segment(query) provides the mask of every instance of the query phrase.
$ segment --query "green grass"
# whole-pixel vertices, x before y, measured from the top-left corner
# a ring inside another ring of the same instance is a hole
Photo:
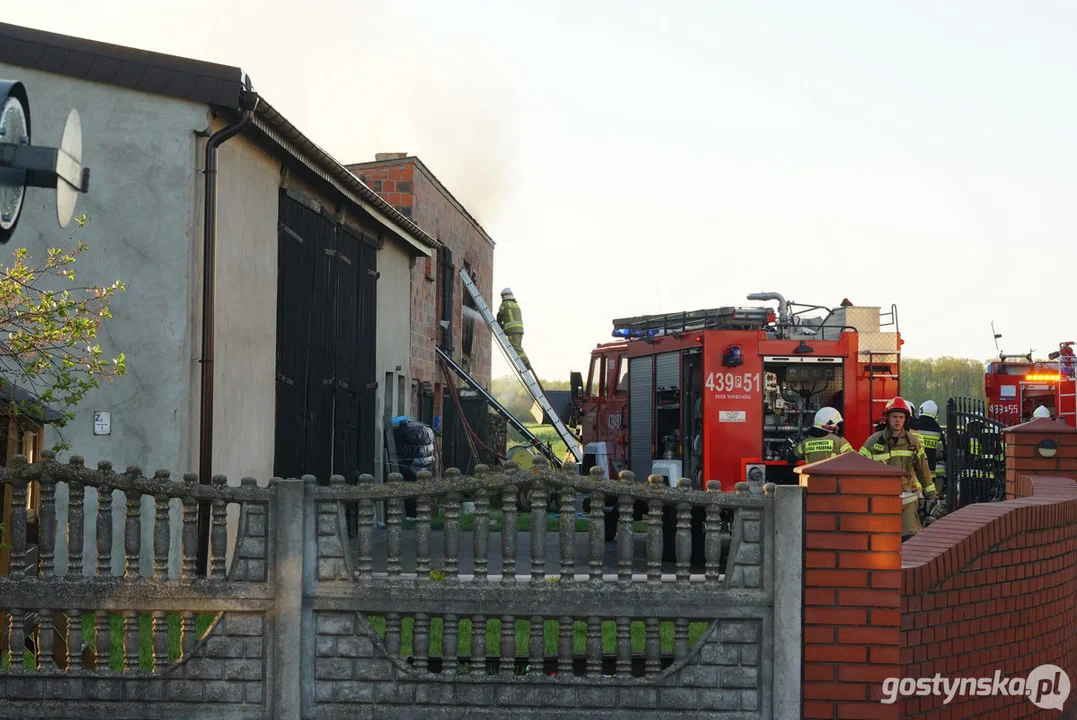
[[[486,655],[499,656],[501,624],[500,619],[489,619],[486,624]],[[515,630],[516,654],[525,656],[529,653],[530,639],[530,620],[517,620]],[[433,618],[430,623],[429,642],[429,656],[440,656],[442,652],[443,632],[443,622],[441,618]],[[458,638],[458,656],[470,657],[471,651],[472,622],[466,618],[459,621]],[[545,654],[550,656],[558,654],[558,621],[548,620],[543,623]],[[401,619],[401,656],[407,656],[413,653],[413,619],[409,617]],[[612,621],[604,621],[601,625],[603,653],[614,653],[616,648],[616,624]],[[630,624],[631,647],[634,653],[644,653],[645,639],[645,624],[639,620]],[[659,631],[661,651],[666,654],[672,651],[674,636],[674,622],[667,621],[659,624]],[[584,654],[586,650],[586,622],[576,621],[573,625],[573,645],[575,654]],[[689,625],[689,646],[694,646],[708,626],[708,622],[696,622]],[[374,630],[384,639],[386,628],[385,617],[374,616],[369,619]]]
[[[110,620],[110,670],[118,672],[124,669],[124,619],[122,615],[111,615]],[[142,615],[139,619],[139,669],[144,670],[153,670],[153,637],[152,616]],[[181,649],[181,617],[177,614],[166,616],[169,644],[168,657],[170,663],[179,660]],[[94,622],[85,622],[82,628],[82,639],[91,650],[96,650],[96,631]],[[201,615],[196,617],[196,636],[201,639],[215,620],[216,615]],[[23,669],[35,669],[34,655],[28,650],[23,651]],[[0,662],[0,670],[7,669],[10,665],[8,654],[4,652]],[[42,663],[51,663],[51,659],[42,658]],[[84,618],[92,620],[93,615],[88,615]]]

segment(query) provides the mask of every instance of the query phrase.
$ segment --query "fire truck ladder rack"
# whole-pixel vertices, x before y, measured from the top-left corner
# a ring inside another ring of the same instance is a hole
[[[534,447],[541,452],[553,463],[559,465],[561,461],[548,445],[528,430],[526,426],[519,421],[461,367],[452,360],[451,356],[444,351],[441,347],[435,346],[436,353],[447,365],[451,369],[474,390],[486,400],[488,404],[528,441]]]
[[[556,431],[577,462],[582,462],[582,450],[579,446],[579,441],[566,427],[546,396],[537,378],[524,364],[510,342],[476,286],[465,269],[461,267],[460,276],[464,286],[470,294],[477,310],[484,320],[527,389],[534,400],[550,419]],[[560,460],[551,457],[552,462],[560,464]],[[522,426],[517,422],[514,426],[519,431]],[[492,397],[483,392],[491,402]],[[526,432],[525,437],[534,436]]]
[[[1055,361],[1059,375],[1057,395],[1058,395],[1057,420],[1064,422],[1072,427],[1077,426],[1077,385],[1073,374],[1075,370],[1075,360],[1073,356],[1062,356]]]
[[[674,334],[691,332],[708,329],[761,329],[767,325],[768,315],[771,311],[767,308],[748,308],[723,307],[714,309],[638,316],[613,320],[613,336],[633,338],[653,336],[663,333]]]
[[[891,352],[861,351],[860,355],[868,356],[869,407],[872,413],[871,421],[873,425],[882,415],[882,409],[877,414],[874,407],[876,403],[886,404],[891,398],[887,397],[881,398],[875,398],[874,379],[897,379],[899,384],[898,392],[900,396],[900,376],[890,372],[878,372],[879,368],[876,364],[876,356],[883,357],[892,357],[897,353]],[[879,365],[890,365],[893,360],[880,361]]]

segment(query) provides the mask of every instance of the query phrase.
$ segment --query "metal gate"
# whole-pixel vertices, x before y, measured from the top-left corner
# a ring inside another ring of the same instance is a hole
[[[997,502],[1005,499],[1005,450],[1002,432],[1005,425],[988,417],[985,401],[968,398],[950,398],[947,403],[946,428],[947,455],[946,460],[946,505],[950,512],[972,503]]]

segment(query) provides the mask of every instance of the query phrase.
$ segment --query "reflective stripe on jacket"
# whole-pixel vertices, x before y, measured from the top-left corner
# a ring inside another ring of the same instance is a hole
[[[922,441],[914,432],[906,432],[897,438],[892,435],[888,427],[869,437],[860,450],[860,454],[871,459],[906,471],[906,476],[903,480],[903,492],[921,492],[928,494],[935,492],[935,486]]]
[[[809,464],[823,460],[834,456],[853,451],[852,447],[845,438],[832,433],[819,437],[805,437],[796,447],[795,452],[797,457],[803,459]]]
[[[515,300],[507,299],[501,303],[496,319],[506,333],[524,333],[524,328],[522,320],[522,313],[519,306]]]

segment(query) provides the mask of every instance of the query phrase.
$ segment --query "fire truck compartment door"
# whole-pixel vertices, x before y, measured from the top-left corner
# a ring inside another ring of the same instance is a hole
[[[629,375],[629,433],[630,451],[629,460],[632,471],[637,475],[637,479],[644,481],[651,467],[652,458],[653,412],[653,356],[630,358]]]

